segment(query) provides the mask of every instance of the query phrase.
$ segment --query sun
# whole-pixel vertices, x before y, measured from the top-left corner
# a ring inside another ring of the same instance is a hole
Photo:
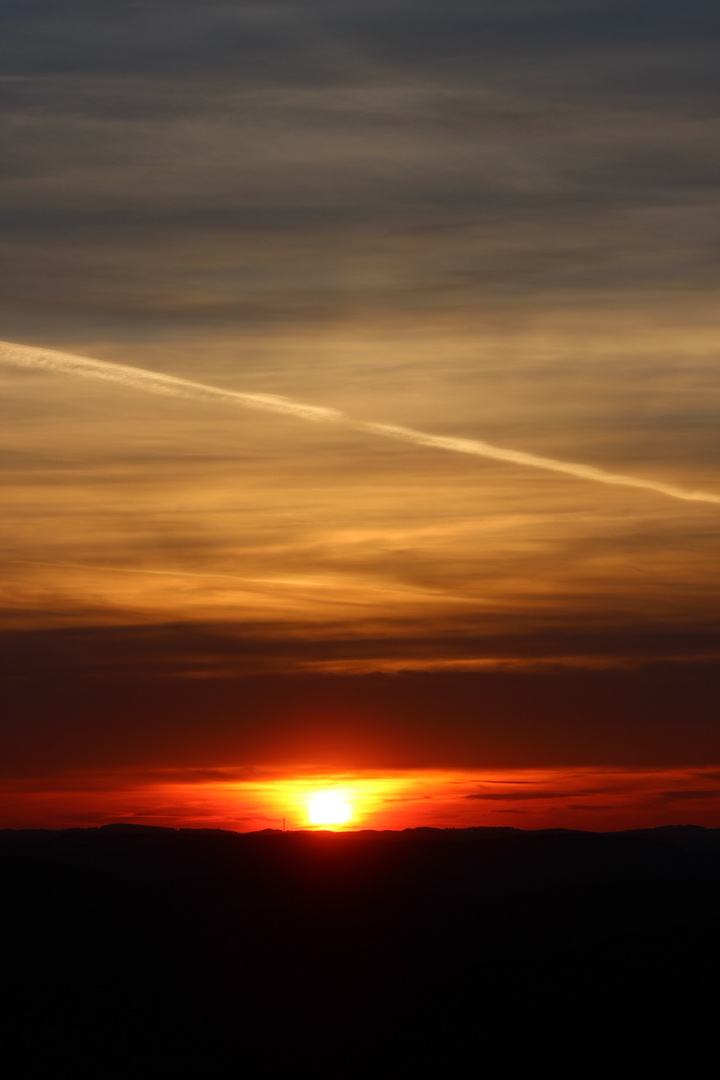
[[[322,791],[312,796],[308,805],[308,811],[310,822],[314,825],[342,825],[347,823],[352,815],[351,806],[342,794],[334,791]]]

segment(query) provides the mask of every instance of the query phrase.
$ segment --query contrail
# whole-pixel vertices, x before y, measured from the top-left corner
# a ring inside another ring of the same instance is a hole
[[[360,432],[425,447],[508,462],[513,464],[565,474],[579,479],[646,490],[680,500],[720,504],[720,495],[687,489],[671,484],[606,471],[592,466],[549,458],[521,451],[498,447],[483,441],[435,435],[409,428],[357,420],[338,410],[298,402],[278,395],[246,393],[224,389],[144,369],[0,341],[0,362],[35,369],[41,369],[103,380],[146,392],[201,401],[220,400],[238,404],[246,408],[282,414],[310,421],[339,424]]]
[[[544,457],[529,453],[495,446],[482,441],[434,435],[403,427],[364,422],[354,422],[353,426],[361,430],[418,445],[443,449],[455,452],[500,460],[520,465],[562,473],[582,479],[608,484],[644,489],[682,500],[720,504],[720,495],[697,491],[693,491],[663,482],[612,473],[596,467]]]
[[[219,388],[135,367],[0,341],[0,362],[26,367],[82,376],[120,384],[134,389],[162,395],[197,400],[223,400],[235,402],[248,408],[295,416],[302,419],[330,422],[343,419],[343,414],[333,409],[299,403],[276,395],[244,393]]]

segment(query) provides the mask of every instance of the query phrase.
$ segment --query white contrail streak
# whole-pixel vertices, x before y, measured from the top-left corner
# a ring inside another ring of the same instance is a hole
[[[328,422],[343,419],[343,414],[333,409],[299,403],[276,395],[244,393],[219,388],[139,368],[72,355],[50,350],[0,342],[0,362],[26,367],[82,376],[117,383],[130,388],[162,395],[197,400],[225,400],[235,402],[248,408],[295,416],[302,419]]]
[[[720,495],[685,489],[672,484],[610,472],[591,466],[544,457],[520,451],[498,447],[482,441],[436,435],[404,427],[355,420],[338,410],[306,404],[276,395],[237,392],[129,366],[0,341],[0,363],[81,376],[117,383],[137,390],[200,401],[220,400],[238,404],[246,408],[283,414],[310,421],[341,424],[360,432],[420,446],[504,461],[517,465],[557,472],[585,480],[646,490],[681,500],[720,504]]]
[[[549,458],[520,451],[498,447],[482,441],[433,435],[403,427],[356,421],[353,426],[362,430],[379,435],[420,445],[509,462],[514,464],[563,473],[578,478],[608,484],[644,489],[682,500],[720,504],[720,495],[697,491],[693,491],[663,482],[612,473],[596,467]]]

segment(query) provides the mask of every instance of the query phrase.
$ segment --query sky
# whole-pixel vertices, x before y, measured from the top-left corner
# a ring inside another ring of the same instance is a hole
[[[0,499],[0,827],[63,826],[125,820],[238,828],[305,827],[312,790],[337,787],[353,802],[352,827],[496,825],[597,828],[690,822],[720,826],[720,419],[719,344],[720,138],[717,4],[578,0],[356,0],[226,3],[7,0],[0,12],[2,75]]]

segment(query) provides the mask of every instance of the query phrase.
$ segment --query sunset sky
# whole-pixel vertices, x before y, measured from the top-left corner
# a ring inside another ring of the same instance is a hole
[[[0,328],[1,618],[0,827],[94,825],[116,820],[226,828],[305,827],[313,791],[336,789],[352,804],[351,828],[484,825],[620,828],[684,822],[720,826],[720,113],[717,4],[706,2],[546,0],[310,0],[219,3],[9,0],[0,13],[5,144],[0,189],[3,324]],[[129,376],[126,367],[167,377]]]

